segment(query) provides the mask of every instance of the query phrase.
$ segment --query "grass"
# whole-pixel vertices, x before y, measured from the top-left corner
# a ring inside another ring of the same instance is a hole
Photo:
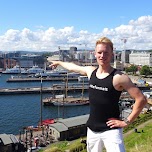
[[[136,134],[135,132],[131,134],[124,139],[125,142],[126,152],[148,152],[152,151],[152,142],[151,144],[152,140],[152,124],[149,124],[147,125],[143,128],[141,128]],[[142,131],[143,130],[143,133]]]
[[[85,151],[86,147],[85,149],[85,144],[83,144],[79,141],[81,140],[79,139],[76,140],[71,142],[64,141],[58,142],[60,143],[55,143],[51,145],[45,150],[42,152],[64,152],[66,150],[70,150],[70,152],[76,151],[75,150],[76,148],[78,152],[79,151],[81,150],[81,152],[87,152]]]

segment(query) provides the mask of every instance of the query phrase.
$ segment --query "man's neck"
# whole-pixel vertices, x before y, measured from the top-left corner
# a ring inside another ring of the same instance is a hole
[[[109,66],[104,67],[106,66],[99,66],[98,71],[100,73],[111,73],[112,69],[113,71],[113,66],[112,68],[109,64]]]

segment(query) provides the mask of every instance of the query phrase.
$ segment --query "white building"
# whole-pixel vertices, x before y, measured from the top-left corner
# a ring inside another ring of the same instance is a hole
[[[129,56],[129,63],[131,64],[140,65],[145,66],[143,65],[152,66],[152,53],[148,52],[132,52]]]
[[[114,61],[113,67],[119,70],[124,70],[124,64],[122,62],[118,61]]]

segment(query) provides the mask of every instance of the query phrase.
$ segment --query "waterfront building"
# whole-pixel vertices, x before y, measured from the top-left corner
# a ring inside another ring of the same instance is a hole
[[[19,61],[20,67],[25,68],[29,68],[33,66],[34,64],[32,59],[20,59]]]
[[[86,136],[87,130],[86,123],[88,119],[89,115],[83,115],[81,116],[73,117],[65,119],[61,119],[57,120],[57,122],[53,124],[49,124],[49,133],[54,139],[55,140],[71,140],[76,139],[83,136]]]
[[[132,52],[129,56],[129,60],[130,64],[140,65],[145,66],[143,65],[152,66],[152,53],[148,52]]]
[[[5,69],[14,67],[17,63],[18,62],[14,59],[8,58],[0,58],[0,68],[1,68]]]

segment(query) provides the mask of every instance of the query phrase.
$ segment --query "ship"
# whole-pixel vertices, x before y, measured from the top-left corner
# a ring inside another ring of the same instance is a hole
[[[79,96],[76,97],[72,96],[68,96],[67,92],[68,92],[68,73],[66,78],[67,78],[65,81],[65,94],[57,95],[55,95],[53,91],[53,96],[51,97],[50,97],[43,99],[43,105],[46,106],[50,105],[53,106],[73,106],[88,105],[89,103],[89,99],[88,97],[84,97],[84,81],[82,85],[82,90],[80,98]]]
[[[30,74],[43,73],[44,71],[44,69],[40,68],[36,65],[34,65],[34,66],[28,69],[27,70],[25,73],[26,74]]]
[[[20,67],[19,65],[16,65],[12,68],[8,68],[4,71],[1,72],[4,74],[20,74],[26,72],[26,70],[25,69]]]
[[[77,106],[88,105],[89,103],[89,98],[87,97],[77,97],[69,96],[65,97],[65,95],[55,95],[55,97],[51,97],[43,99],[43,105],[46,106]]]

